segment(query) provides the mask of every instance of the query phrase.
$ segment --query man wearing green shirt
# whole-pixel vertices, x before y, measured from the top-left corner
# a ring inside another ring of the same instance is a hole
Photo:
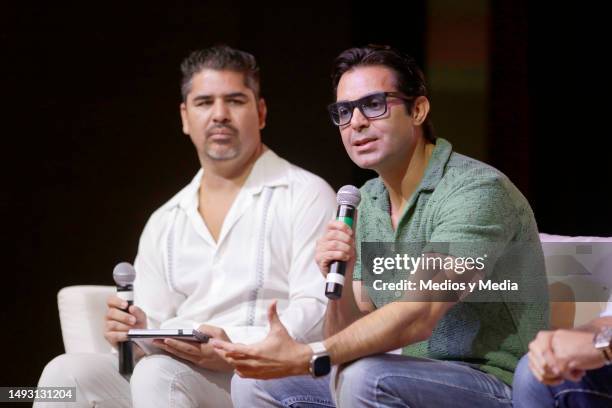
[[[533,214],[525,198],[502,173],[483,163],[453,152],[450,142],[434,136],[428,116],[430,108],[423,76],[413,59],[389,47],[371,46],[346,50],[335,60],[333,83],[337,102],[328,107],[333,123],[338,126],[347,153],[358,166],[375,170],[380,176],[361,187],[362,197],[355,232],[339,220],[330,222],[326,233],[317,243],[316,260],[324,276],[334,259],[348,263],[342,298],[330,301],[326,313],[326,341],[307,345],[293,341],[279,321],[274,306],[269,310],[270,333],[263,342],[248,346],[213,340],[214,347],[237,371],[232,383],[232,398],[235,406],[313,407],[412,406],[511,407],[511,381],[516,364],[534,335],[547,325],[548,312],[543,257]],[[416,247],[409,256],[422,259],[423,264],[410,273],[402,273],[372,274],[365,242],[387,243],[396,248]],[[454,288],[451,292],[435,291],[378,290],[377,276],[388,283],[429,281]],[[450,261],[428,272],[423,265],[434,259]],[[265,379],[296,376],[274,381],[249,380],[244,378]],[[339,367],[326,377],[329,362]],[[474,268],[474,259],[485,260],[482,268]],[[310,373],[314,378],[299,376]]]

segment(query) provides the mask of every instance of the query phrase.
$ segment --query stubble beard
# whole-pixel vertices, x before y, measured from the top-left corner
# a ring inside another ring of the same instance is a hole
[[[233,140],[227,144],[223,144],[216,142],[211,143],[207,142],[205,146],[205,152],[206,156],[212,160],[219,161],[230,160],[234,159],[239,156],[241,150],[239,144],[237,140]]]

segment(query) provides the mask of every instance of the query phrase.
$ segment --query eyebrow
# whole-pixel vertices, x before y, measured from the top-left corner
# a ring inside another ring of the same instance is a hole
[[[377,91],[367,94],[366,94],[356,99],[350,100],[341,100],[334,102],[337,103],[349,103],[358,101],[365,98],[370,97],[377,94],[384,93],[386,92],[384,91]]]
[[[223,98],[247,98],[248,100],[248,95],[242,92],[233,92],[231,93],[219,95]],[[207,94],[200,94],[202,95],[198,95],[193,98],[194,101],[203,100],[213,99],[217,95]]]

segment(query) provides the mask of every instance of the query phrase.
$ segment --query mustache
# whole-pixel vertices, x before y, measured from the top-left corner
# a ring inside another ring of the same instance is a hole
[[[209,136],[220,131],[224,131],[228,133],[233,136],[235,136],[238,132],[238,130],[234,127],[228,124],[217,124],[210,127],[206,130],[206,136]]]

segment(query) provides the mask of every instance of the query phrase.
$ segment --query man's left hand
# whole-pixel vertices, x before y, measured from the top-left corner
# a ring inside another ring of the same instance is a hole
[[[199,343],[174,339],[166,339],[162,340],[155,340],[154,344],[170,354],[193,363],[200,367],[215,371],[226,372],[231,372],[234,368],[222,358],[215,351],[211,344],[207,343]],[[230,340],[223,329],[214,326],[206,325],[200,325],[197,330],[208,335],[213,339],[218,339],[231,344]]]
[[[307,345],[295,341],[289,334],[279,319],[276,308],[276,302],[273,302],[268,311],[268,317],[270,325],[270,330],[266,338],[260,342],[251,345],[235,344],[225,341],[215,339],[210,342],[219,355],[235,368],[235,372],[241,377],[264,379],[279,378],[294,375],[309,374],[309,364],[312,353],[312,349]]]

